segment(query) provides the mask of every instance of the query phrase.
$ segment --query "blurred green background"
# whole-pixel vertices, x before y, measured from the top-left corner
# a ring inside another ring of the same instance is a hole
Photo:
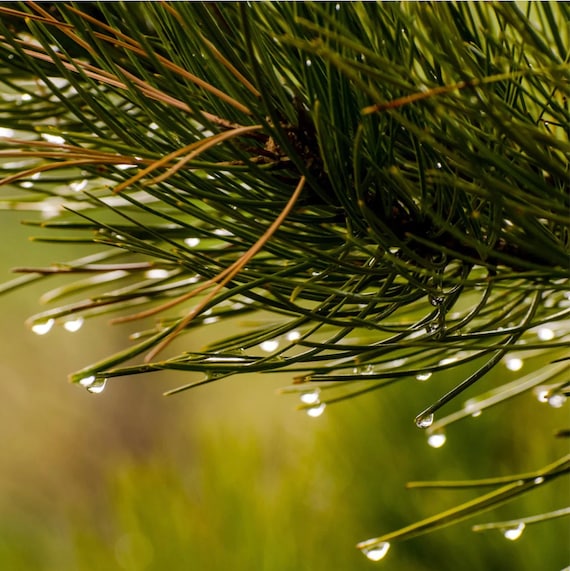
[[[447,444],[439,450],[428,447],[423,433],[413,423],[414,416],[458,379],[435,377],[424,383],[409,379],[366,396],[330,406],[319,419],[296,410],[295,396],[278,396],[275,390],[291,382],[288,374],[230,378],[165,399],[161,392],[189,381],[188,375],[158,374],[113,380],[98,396],[65,382],[67,374],[125,345],[129,329],[124,326],[109,326],[104,318],[86,323],[76,334],[57,327],[44,336],[35,336],[23,323],[28,316],[43,309],[37,299],[47,286],[25,288],[0,299],[2,400],[0,418],[2,449],[0,471],[0,569],[8,571],[195,570],[299,571],[381,569],[412,571],[559,571],[570,564],[568,518],[528,527],[519,541],[506,541],[499,532],[472,533],[471,524],[528,515],[562,508],[569,498],[568,478],[562,478],[495,511],[450,528],[394,546],[381,563],[371,563],[355,547],[356,542],[390,531],[476,496],[476,491],[404,490],[405,481],[489,477],[538,469],[567,452],[567,440],[552,438],[553,431],[568,424],[568,408],[554,409],[527,395],[449,428]],[[19,225],[24,214],[0,212],[0,280],[11,279],[10,268],[19,265],[46,265],[92,252],[88,247],[51,246],[27,241],[35,229]],[[216,324],[186,335],[182,343],[195,350],[216,333]],[[476,392],[517,375],[502,367],[479,384]]]

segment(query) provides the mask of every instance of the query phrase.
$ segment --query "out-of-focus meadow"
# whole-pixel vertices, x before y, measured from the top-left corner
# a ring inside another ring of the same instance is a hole
[[[355,549],[356,542],[395,529],[475,496],[477,491],[404,490],[405,481],[488,477],[535,470],[555,460],[568,449],[567,440],[552,438],[553,431],[567,424],[568,409],[553,409],[528,395],[451,427],[445,447],[431,449],[412,418],[448,387],[453,379],[406,380],[369,395],[328,407],[320,418],[311,418],[296,409],[294,397],[276,395],[276,389],[291,382],[288,374],[231,378],[165,399],[161,392],[190,380],[185,375],[159,374],[112,380],[98,396],[65,382],[67,374],[125,345],[129,328],[108,325],[105,318],[87,322],[76,334],[57,326],[45,336],[35,336],[23,323],[28,316],[42,309],[37,301],[44,287],[31,286],[1,298],[1,354],[0,569],[7,571],[191,570],[218,571],[348,571],[374,568],[401,571],[559,571],[570,563],[567,518],[530,526],[518,541],[506,541],[499,532],[472,533],[471,524],[531,515],[564,507],[570,493],[566,477],[485,515],[450,528],[393,546],[386,559],[375,565]],[[9,280],[11,266],[47,265],[89,253],[87,248],[28,243],[34,229],[19,226],[20,213],[0,213],[0,280]],[[195,350],[216,333],[217,324],[184,336],[183,343]],[[490,388],[498,375],[514,379],[516,374],[502,367],[478,386]]]

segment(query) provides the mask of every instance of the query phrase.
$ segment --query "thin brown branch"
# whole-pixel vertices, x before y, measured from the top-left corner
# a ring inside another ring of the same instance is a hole
[[[218,283],[215,288],[181,320],[177,327],[152,350],[145,356],[145,362],[150,362],[159,353],[170,344],[175,337],[188,325],[193,318],[197,316],[218,293],[221,289],[231,281],[241,270],[261,249],[266,244],[288,215],[292,209],[303,189],[305,184],[305,177],[302,176],[291,197],[282,211],[266,231],[250,249],[246,252],[235,262],[210,281]]]

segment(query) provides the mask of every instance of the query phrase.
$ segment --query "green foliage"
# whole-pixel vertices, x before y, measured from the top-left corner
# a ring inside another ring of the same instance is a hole
[[[199,371],[204,377],[173,392],[236,374],[287,370],[296,381],[284,391],[302,393],[309,414],[320,414],[325,406],[409,378],[439,377],[451,369],[464,378],[417,415],[416,423],[434,436],[446,425],[533,389],[554,406],[563,404],[569,389],[564,363],[569,336],[569,215],[568,170],[570,121],[569,10],[567,3],[514,4],[468,3],[249,3],[203,4],[120,3],[40,5],[29,3],[1,7],[0,81],[6,94],[0,102],[0,118],[8,136],[1,139],[6,207],[40,209],[45,219],[31,223],[49,230],[37,239],[95,245],[96,253],[45,268],[18,268],[25,276],[5,285],[2,291],[62,274],[80,278],[48,291],[43,299],[58,306],[30,318],[39,333],[54,325],[112,312],[117,322],[145,320],[129,347],[70,376],[96,393],[109,378],[160,370]],[[549,366],[480,395],[461,410],[435,421],[433,415],[507,358],[550,361]],[[178,350],[180,334],[221,319],[230,324],[249,315],[251,326],[204,347]],[[473,503],[470,514],[511,497],[513,489]],[[421,528],[427,531],[460,518],[463,513],[450,510]],[[516,493],[549,481],[551,472],[540,482],[515,479]],[[556,464],[556,476],[569,472],[567,458]],[[390,539],[407,538],[406,530],[389,535]],[[361,545],[378,546],[385,537]]]

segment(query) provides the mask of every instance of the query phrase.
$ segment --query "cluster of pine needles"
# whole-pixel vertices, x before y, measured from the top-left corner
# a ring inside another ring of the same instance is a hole
[[[223,3],[52,3],[0,5],[0,123],[1,207],[41,212],[30,224],[41,227],[43,242],[93,245],[93,252],[79,259],[43,267],[16,268],[23,275],[1,287],[0,293],[57,275],[69,275],[68,283],[48,290],[42,299],[53,307],[29,319],[39,333],[58,323],[76,328],[86,318],[111,313],[114,322],[138,321],[143,324],[124,350],[71,375],[71,379],[96,392],[110,378],[162,370],[197,371],[204,376],[171,392],[241,373],[289,371],[293,382],[283,390],[305,396],[303,407],[316,415],[326,406],[413,376],[423,381],[450,369],[470,371],[457,385],[420,411],[415,422],[436,437],[446,425],[531,390],[555,407],[562,406],[570,390],[566,367],[570,334],[570,110],[570,6],[566,3]],[[373,560],[385,556],[389,542],[421,534],[491,508],[570,471],[570,456],[536,472],[469,485],[495,486],[494,491],[427,520],[359,545]],[[439,411],[500,363],[513,357],[528,364],[549,363],[441,418]],[[184,334],[217,321],[232,323],[249,313],[260,325],[234,328],[235,333],[206,346],[180,352]]]

